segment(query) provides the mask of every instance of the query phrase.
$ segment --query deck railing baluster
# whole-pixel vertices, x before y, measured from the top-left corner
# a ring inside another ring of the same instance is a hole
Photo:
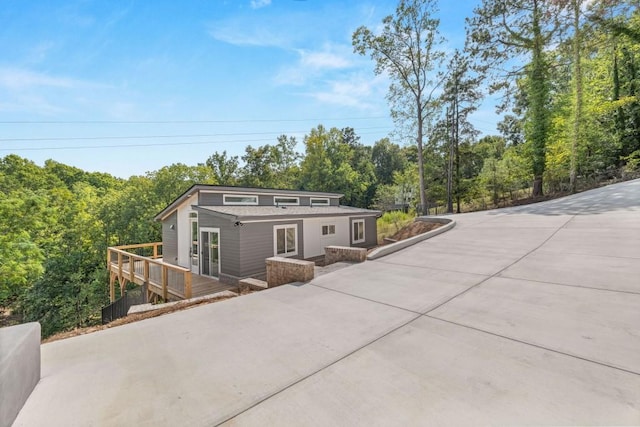
[[[148,284],[149,291],[158,294],[166,300],[170,298],[190,298],[192,294],[192,275],[189,269],[164,262],[161,258],[161,242],[145,244],[129,245],[108,248],[108,267],[110,271],[110,282],[113,283],[117,277],[122,290],[123,281],[130,281],[139,285]],[[143,251],[147,249],[147,254],[153,253],[152,257],[147,257],[129,252],[127,250]],[[114,299],[116,295],[109,295]],[[117,258],[117,266],[115,261]]]

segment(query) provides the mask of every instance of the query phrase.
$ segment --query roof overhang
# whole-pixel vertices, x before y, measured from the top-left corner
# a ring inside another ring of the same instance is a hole
[[[227,212],[223,212],[215,206],[191,206],[195,210],[209,214],[213,216],[231,221],[238,221],[246,223],[251,222],[268,222],[277,221],[296,220],[308,218],[350,217],[378,217],[382,214],[380,211],[361,209],[356,209],[343,207],[344,211],[340,212],[335,209],[323,212],[324,209],[320,207],[309,208],[308,212],[292,211],[292,209],[282,209],[281,213],[256,214],[248,213],[234,213],[232,208],[228,207],[223,207]],[[269,207],[254,207],[258,209],[263,210],[269,209]],[[239,210],[247,210],[239,207]]]

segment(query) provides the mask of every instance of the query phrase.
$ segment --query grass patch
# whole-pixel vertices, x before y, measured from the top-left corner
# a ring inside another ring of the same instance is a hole
[[[383,238],[392,236],[405,226],[413,222],[415,218],[415,213],[405,213],[400,211],[385,212],[381,217],[377,219],[377,239],[379,244],[383,243]]]

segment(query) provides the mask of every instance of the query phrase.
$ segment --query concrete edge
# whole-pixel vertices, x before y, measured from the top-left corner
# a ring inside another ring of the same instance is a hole
[[[41,327],[39,323],[35,322],[0,329],[0,426],[11,426],[35,387],[40,380],[41,374]]]
[[[193,298],[184,300],[176,301],[160,304],[152,304],[148,303],[146,304],[134,305],[129,308],[127,315],[142,313],[156,310],[171,306],[180,305],[222,297],[236,297],[239,295],[235,292],[229,291],[222,291],[216,293]]]
[[[391,244],[385,245],[373,250],[367,257],[367,260],[375,260],[403,249],[425,240],[432,238],[451,229],[455,226],[456,221],[450,218],[438,217],[426,217],[417,217],[415,221],[429,222],[434,223],[445,224],[445,225],[434,230],[403,240]]]

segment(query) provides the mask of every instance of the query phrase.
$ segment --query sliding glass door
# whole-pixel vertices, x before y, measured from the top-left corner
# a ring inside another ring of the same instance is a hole
[[[201,228],[201,239],[200,243],[201,247],[201,274],[206,276],[219,277],[220,269],[220,244],[219,240],[220,234],[219,229],[209,228]]]

